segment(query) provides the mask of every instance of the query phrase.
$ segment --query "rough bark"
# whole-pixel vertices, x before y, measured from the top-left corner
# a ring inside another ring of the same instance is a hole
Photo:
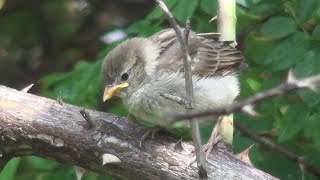
[[[4,86],[0,86],[0,148],[2,156],[1,159],[5,160],[16,156],[33,155],[57,161],[68,164],[79,166],[93,171],[110,175],[118,179],[198,179],[196,164],[192,164],[188,167],[189,162],[194,158],[194,154],[187,153],[179,148],[174,148],[179,139],[163,134],[156,135],[155,139],[147,139],[144,143],[143,147],[139,147],[139,141],[144,131],[138,131],[142,128],[135,124],[127,123],[123,118],[110,114],[91,110],[87,110],[95,125],[91,128],[80,113],[81,107],[65,104],[61,104],[57,101],[18,91]],[[207,163],[209,179],[278,179],[269,175],[236,159],[231,155],[215,148],[208,158]],[[102,158],[104,154],[112,154],[120,159],[121,163],[111,162],[104,165]],[[187,149],[192,149],[192,145],[188,142],[182,142],[183,146]]]

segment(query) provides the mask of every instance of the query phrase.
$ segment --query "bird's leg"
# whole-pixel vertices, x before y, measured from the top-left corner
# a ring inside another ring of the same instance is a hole
[[[136,123],[136,118],[133,114],[129,114],[126,119],[126,122],[129,123]]]
[[[159,132],[162,128],[159,126],[155,126],[153,127],[148,127],[144,134],[143,135],[140,140],[140,146],[141,148],[143,143],[151,134],[152,139],[154,139],[155,134]]]
[[[173,149],[177,152],[181,153],[182,154],[188,154],[188,155],[192,153],[193,149],[192,148],[188,148],[184,146],[183,147],[182,139],[182,137],[178,142],[174,144]]]
[[[222,117],[219,117],[213,129],[210,137],[208,141],[204,146],[203,144],[203,151],[206,152],[206,157],[207,159],[212,150],[214,145],[221,140],[222,140],[222,136],[219,135],[219,131],[222,119]]]

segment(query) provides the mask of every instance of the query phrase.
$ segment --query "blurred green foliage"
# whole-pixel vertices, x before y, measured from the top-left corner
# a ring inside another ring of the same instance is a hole
[[[320,73],[320,0],[245,0],[237,5],[237,34],[239,47],[245,56],[250,67],[240,73],[241,87],[241,94],[240,99],[282,83],[288,70],[293,69],[298,78]],[[304,156],[309,163],[320,169],[320,97],[318,92],[304,90],[264,102],[256,108],[261,115],[254,120],[243,114],[236,114],[234,119],[246,125],[248,129],[259,133],[266,132],[271,139],[297,155]],[[101,52],[97,61],[92,63],[80,61],[70,72],[50,74],[40,79],[42,86],[40,94],[52,98],[59,96],[66,102],[76,104],[84,107],[101,109],[101,89],[99,79],[100,65],[107,52],[115,46],[108,47]],[[65,177],[62,179],[75,179],[75,174],[70,167],[46,160],[33,157],[13,159],[1,173],[1,179],[58,179],[58,177]],[[216,15],[216,0],[164,0],[182,25],[187,17],[191,17],[193,30],[199,32],[216,31],[216,24],[207,22]],[[284,157],[264,147],[257,144],[250,154],[251,161],[258,168],[282,179],[301,179],[302,174],[297,163],[293,163]],[[126,30],[130,35],[148,36],[168,26],[167,22],[158,8],[154,8],[147,16],[129,26]],[[242,136],[236,130],[234,140],[234,148],[237,153],[255,142]],[[126,114],[125,110],[117,100],[108,106],[108,111],[122,115]],[[10,32],[0,33],[0,40],[12,41]],[[39,33],[39,27],[31,26],[30,35],[36,38]],[[100,175],[91,173],[86,179],[99,179]],[[304,179],[317,179],[306,171]],[[73,27],[58,28],[60,34]],[[11,21],[21,21],[21,16],[12,17]]]

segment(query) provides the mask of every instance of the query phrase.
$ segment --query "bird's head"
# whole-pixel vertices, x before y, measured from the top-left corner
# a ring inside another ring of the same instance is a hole
[[[136,89],[140,87],[144,80],[155,71],[156,64],[156,59],[159,54],[159,52],[156,47],[151,41],[146,38],[132,38],[120,44],[107,55],[102,64],[101,74],[102,76],[102,81],[104,88],[103,101],[106,101],[110,99],[115,96],[117,96],[121,98],[125,98],[131,95]]]

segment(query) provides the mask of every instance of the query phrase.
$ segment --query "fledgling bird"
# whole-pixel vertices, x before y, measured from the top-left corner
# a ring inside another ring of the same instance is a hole
[[[162,96],[163,94],[167,94],[184,99],[186,99],[186,95],[183,60],[184,56],[175,32],[173,29],[165,29],[155,34],[148,38],[138,37],[129,39],[123,42],[110,52],[106,57],[102,65],[102,77],[104,88],[103,102],[115,96],[119,96],[122,100],[124,105],[128,110],[134,116],[161,126],[168,126],[167,118],[173,115],[186,112],[184,105],[180,105],[173,101]],[[240,52],[226,43],[219,41],[219,34],[213,33],[209,33],[197,34],[191,31],[189,35],[188,44],[191,58],[192,58],[191,66],[193,82],[195,106],[195,111],[226,106],[232,104],[239,93],[239,84],[236,73],[245,66],[244,59]]]

